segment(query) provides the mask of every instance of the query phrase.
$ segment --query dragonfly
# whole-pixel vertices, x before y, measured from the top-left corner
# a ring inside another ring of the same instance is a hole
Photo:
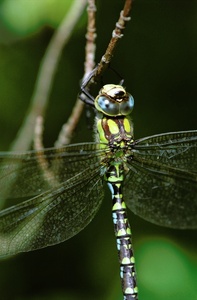
[[[14,204],[0,211],[0,256],[3,257],[37,249],[61,243],[77,234],[90,223],[98,211],[104,196],[104,185],[106,182],[111,192],[112,210],[112,217],[120,266],[120,273],[123,297],[124,300],[138,299],[138,291],[132,241],[131,230],[127,214],[127,207],[134,213],[148,221],[159,225],[173,228],[188,229],[197,228],[197,130],[174,132],[155,135],[135,140],[133,133],[133,124],[130,116],[134,105],[134,99],[122,85],[106,84],[101,89],[95,98],[86,93],[88,104],[93,106],[96,112],[95,123],[95,142],[66,145],[60,148],[52,148],[21,153],[0,152],[0,198],[15,199]]]

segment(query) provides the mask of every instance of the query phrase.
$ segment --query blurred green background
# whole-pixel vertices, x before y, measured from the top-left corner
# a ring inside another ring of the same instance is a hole
[[[197,129],[197,25],[197,0],[135,0],[133,7],[131,21],[126,29],[124,38],[120,42],[111,65],[124,77],[127,89],[134,96],[135,104],[133,115],[136,138],[163,132],[193,129]],[[59,245],[38,251],[22,254],[7,260],[0,261],[0,299],[31,300],[47,299],[51,300],[96,299],[117,300],[122,299],[120,286],[119,271],[111,214],[111,205],[109,193],[106,188],[106,198],[99,212],[91,224],[82,232],[75,237]],[[0,151],[8,150],[24,118],[33,91],[39,65],[54,30],[70,6],[69,0],[44,0],[18,1],[5,0],[0,3]],[[182,231],[163,228],[148,223],[128,212],[132,227],[137,269],[140,300],[197,300],[197,231]],[[44,141],[46,146],[52,146],[62,125],[68,118],[79,90],[79,81],[83,74],[84,52],[86,25],[86,12],[83,16],[64,51],[57,72],[46,115]],[[97,20],[97,61],[99,61],[104,52],[124,1],[105,0],[98,3]],[[87,129],[85,116],[83,116],[73,138],[73,142],[92,140],[92,133]],[[105,83],[110,82],[111,75],[107,73],[104,78]]]

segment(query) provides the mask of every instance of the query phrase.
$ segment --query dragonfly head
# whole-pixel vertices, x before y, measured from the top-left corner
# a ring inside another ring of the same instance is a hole
[[[108,116],[124,116],[130,114],[133,109],[134,103],[134,98],[128,93],[126,91],[124,87],[120,85],[108,84],[103,86],[98,95],[95,99],[95,108],[100,112]]]

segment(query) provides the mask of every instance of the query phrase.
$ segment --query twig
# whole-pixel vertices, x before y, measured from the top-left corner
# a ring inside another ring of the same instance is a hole
[[[88,0],[88,5],[87,9],[88,15],[88,20],[86,38],[85,58],[84,69],[84,75],[82,81],[84,80],[93,69],[95,65],[95,53],[96,47],[95,43],[96,35],[96,28],[95,24],[96,16],[95,18],[96,13],[96,9],[95,0]],[[75,105],[68,120],[66,124],[64,124],[61,130],[57,140],[55,144],[56,147],[60,147],[64,144],[68,144],[77,125],[80,117],[82,113],[84,107],[84,103],[78,98],[76,101]]]
[[[87,39],[86,48],[86,57],[84,66],[85,66],[85,76],[91,71],[94,66],[95,46],[95,16],[96,8],[93,0],[89,0],[89,4],[87,8],[88,14],[88,21],[86,39]],[[73,130],[74,130],[82,111],[84,105],[82,101],[77,100],[72,113],[67,123],[63,126],[58,138],[55,144],[56,147],[59,147],[69,142],[72,135]],[[43,149],[44,147],[42,139],[43,133],[43,118],[40,116],[36,118],[34,137],[34,147],[36,150]],[[44,156],[39,156],[39,151],[37,158],[40,168],[43,172],[46,182],[48,177],[50,180],[50,184],[57,185],[58,183],[53,173],[52,167],[50,169],[48,163]]]
[[[109,65],[111,61],[117,45],[119,41],[123,36],[123,33],[127,23],[131,19],[130,14],[133,0],[125,0],[125,4],[123,9],[120,13],[120,16],[118,21],[115,26],[115,28],[112,33],[112,37],[109,43],[105,53],[102,57],[100,62],[95,70],[95,72],[90,81],[87,85],[89,88],[95,81],[96,83]]]
[[[34,136],[33,140],[34,146],[32,147],[36,150],[39,150],[44,148],[43,141],[43,133],[44,129],[43,122],[43,118],[42,116],[38,116],[35,121],[34,132]]]
[[[87,0],[75,0],[69,12],[65,17],[49,43],[48,48],[42,61],[40,67],[33,95],[32,94],[31,102],[28,113],[19,131],[15,140],[12,144],[11,151],[25,151],[30,147],[33,137],[36,120],[39,115],[43,117],[46,107],[48,99],[49,94],[52,86],[52,82],[59,60],[62,50],[71,35],[74,28],[86,4]],[[14,184],[16,177],[9,181],[9,188],[8,185],[2,188],[1,193],[2,198],[0,204],[0,209],[4,206],[6,198],[7,192],[12,186]],[[39,121],[37,124],[36,130],[41,130],[41,132],[37,132],[36,142],[35,142],[37,150],[43,147],[41,135],[43,129]],[[40,161],[40,165],[44,172],[48,171],[47,164]],[[3,198],[5,199],[3,202]]]
[[[44,115],[47,103],[48,98],[52,87],[52,83],[54,76],[63,48],[71,35],[73,30],[81,15],[88,0],[75,0],[72,6],[52,38],[48,47],[45,55],[41,63],[40,68],[31,102],[28,113],[19,131],[15,140],[12,145],[11,150],[14,151],[25,150],[29,148],[31,144],[33,136],[35,121],[38,115]]]
[[[111,61],[117,45],[119,41],[123,36],[123,32],[126,26],[127,22],[131,19],[130,15],[132,3],[133,0],[126,0],[125,3],[123,10],[120,12],[120,16],[118,21],[115,26],[115,28],[112,33],[112,37],[105,53],[102,57],[95,74],[95,81],[97,81],[97,78],[101,76],[108,66]]]
[[[60,183],[56,180],[56,179],[54,174],[52,170],[50,170],[49,165],[46,158],[43,156],[38,154],[41,152],[37,151],[39,152],[36,152],[37,156],[37,161],[40,167],[40,171],[41,169],[46,182],[50,177],[50,185],[52,187],[51,185],[56,186]],[[44,148],[42,139],[43,135],[43,120],[42,116],[38,116],[36,119],[34,134],[34,148],[37,150],[43,149]]]

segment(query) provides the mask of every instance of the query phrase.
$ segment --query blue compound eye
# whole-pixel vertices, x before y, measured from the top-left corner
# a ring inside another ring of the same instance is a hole
[[[97,99],[97,104],[96,108],[100,111],[107,115],[111,116],[115,116],[119,114],[119,103],[113,101],[104,96],[99,96]]]
[[[127,93],[128,99],[127,101],[123,101],[120,105],[120,111],[122,115],[126,115],[130,114],[133,109],[134,105],[134,99],[131,95]]]

